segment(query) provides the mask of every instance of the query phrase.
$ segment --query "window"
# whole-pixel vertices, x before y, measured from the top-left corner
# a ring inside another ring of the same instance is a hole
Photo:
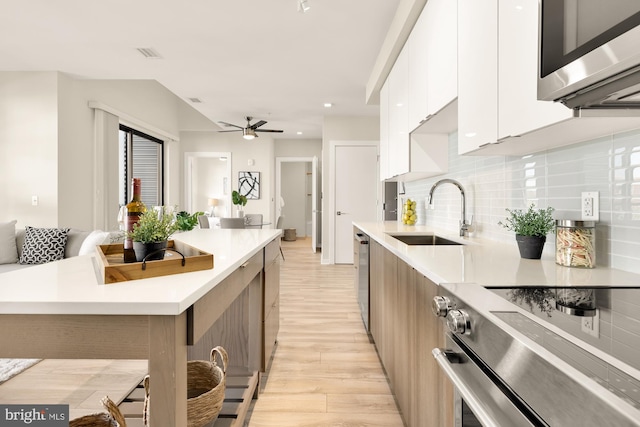
[[[163,141],[120,124],[119,139],[119,171],[120,181],[119,185],[120,205],[126,205],[131,199],[131,178],[141,178],[141,199],[148,208],[164,204],[163,197],[164,193],[163,164]]]

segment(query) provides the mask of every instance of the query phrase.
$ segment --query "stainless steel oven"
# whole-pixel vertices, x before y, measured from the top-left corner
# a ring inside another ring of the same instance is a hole
[[[600,426],[622,427],[640,426],[640,340],[639,322],[621,328],[616,323],[631,321],[619,312],[612,314],[613,301],[622,301],[622,312],[629,313],[640,307],[640,289],[624,289],[619,296],[614,289],[583,290],[577,296],[600,294],[596,310],[592,305],[583,310],[581,306],[567,310],[562,307],[578,300],[581,305],[586,298],[569,298],[558,288],[493,289],[467,284],[441,285],[441,293],[433,302],[434,314],[443,318],[447,326],[447,342],[445,348],[433,350],[433,355],[456,389],[455,410],[456,427],[485,426]],[[584,319],[599,323],[601,340],[586,332],[580,335]],[[623,330],[628,332],[626,343],[618,343]]]
[[[640,50],[637,45],[640,38],[640,0],[540,0],[538,99],[558,100],[573,108],[640,107]]]

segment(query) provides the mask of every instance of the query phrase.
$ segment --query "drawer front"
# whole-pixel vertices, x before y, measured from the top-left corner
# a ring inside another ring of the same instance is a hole
[[[265,267],[271,264],[280,254],[280,238],[278,237],[268,244],[264,249],[265,253],[265,261],[264,263]]]
[[[264,321],[264,350],[263,371],[265,371],[273,352],[277,340],[277,336],[279,328],[279,297],[273,306],[271,311]]]
[[[243,284],[246,284],[252,281],[255,276],[262,270],[263,266],[263,251],[260,251],[254,255],[241,266],[240,269],[243,279]]]
[[[266,267],[264,281],[264,308],[265,316],[268,316],[279,295],[280,277],[280,264],[279,260],[277,260]]]

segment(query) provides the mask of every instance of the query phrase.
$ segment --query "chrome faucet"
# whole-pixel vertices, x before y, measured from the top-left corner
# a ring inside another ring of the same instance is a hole
[[[465,236],[465,232],[469,231],[472,224],[466,222],[466,205],[465,192],[463,187],[458,181],[451,179],[443,179],[436,182],[431,188],[429,192],[428,201],[429,208],[433,208],[433,194],[436,188],[442,184],[447,183],[453,184],[460,190],[461,194],[461,219],[459,223],[460,227],[460,236],[463,237]]]

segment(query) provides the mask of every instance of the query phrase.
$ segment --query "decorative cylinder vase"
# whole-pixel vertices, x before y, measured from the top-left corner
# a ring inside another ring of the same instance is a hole
[[[596,263],[595,242],[595,221],[556,220],[556,263],[560,265],[569,267],[594,268]]]

